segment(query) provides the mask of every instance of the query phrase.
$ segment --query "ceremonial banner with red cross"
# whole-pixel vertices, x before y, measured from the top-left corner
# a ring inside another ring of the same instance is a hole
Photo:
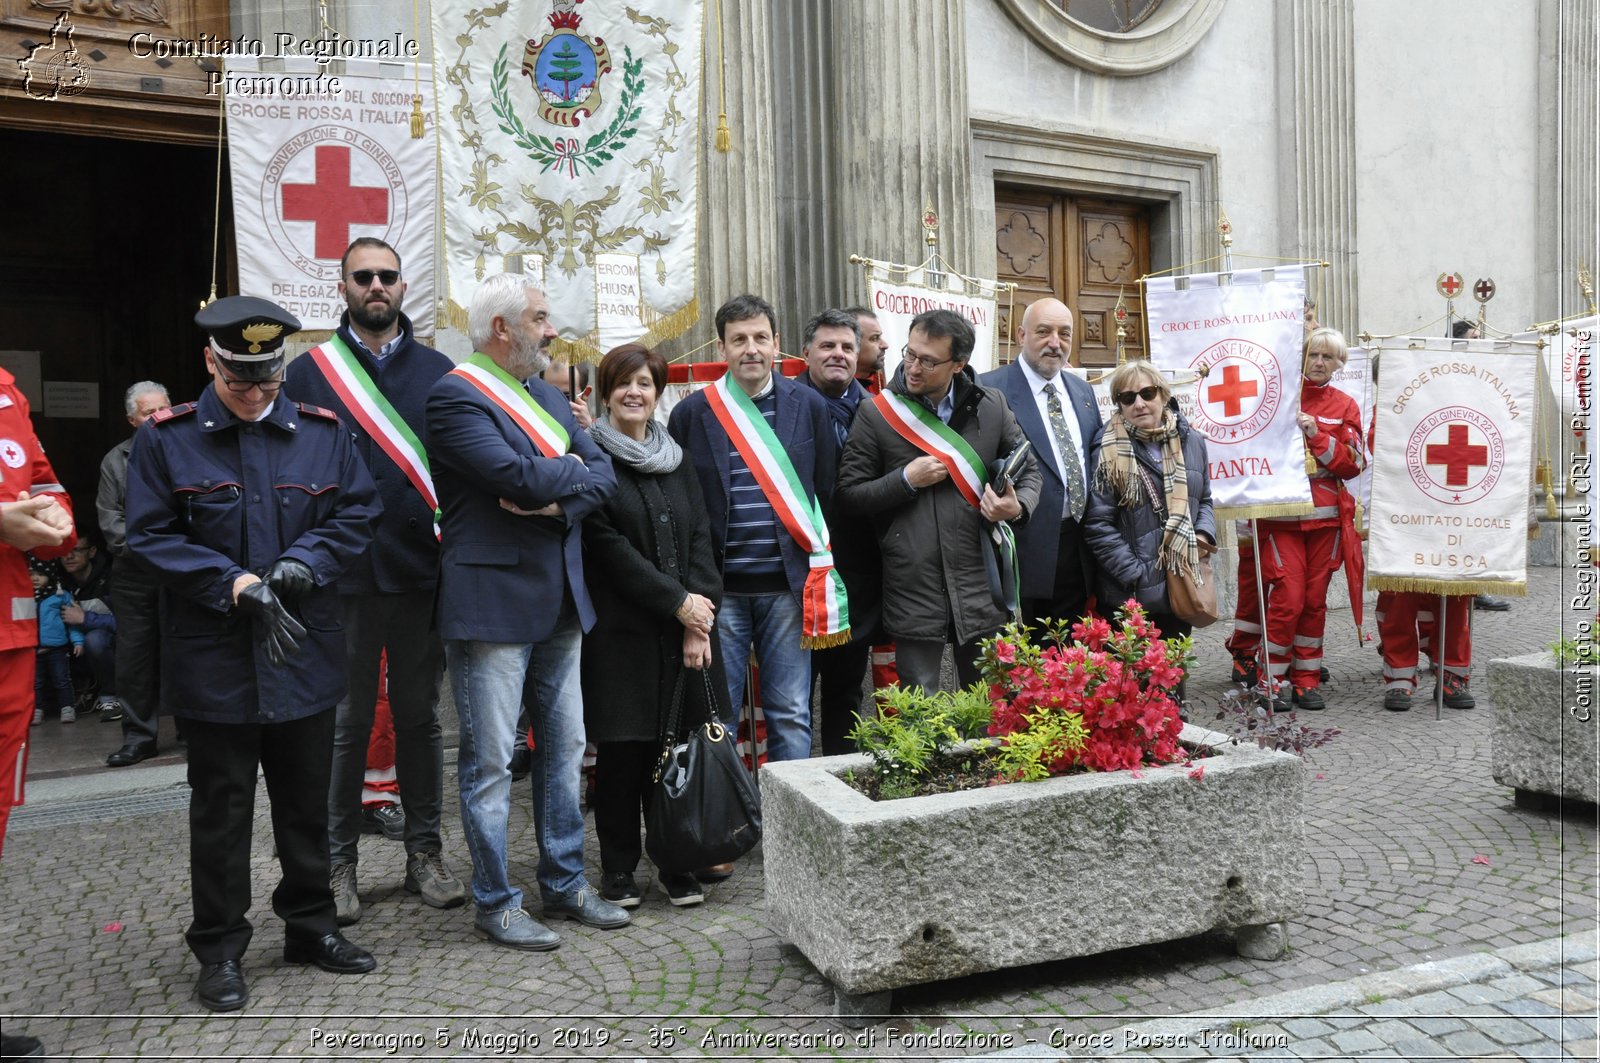
[[[1536,356],[1501,343],[1417,337],[1384,341],[1378,383],[1367,575],[1369,588],[1442,594],[1525,594],[1529,485],[1534,430]]]
[[[1303,265],[1149,280],[1145,281],[1150,358],[1158,368],[1185,378],[1206,366],[1206,376],[1191,389],[1175,391],[1183,416],[1208,438],[1208,467],[1213,503],[1220,516],[1235,518],[1292,516],[1312,511],[1303,435],[1297,425],[1301,381],[1305,279]]]
[[[407,289],[402,307],[421,336],[434,333],[436,230],[436,158],[431,75],[426,68],[414,79],[410,65],[347,60],[347,73],[323,80],[338,91],[281,95],[277,86],[295,83],[296,77],[262,73],[257,59],[229,58],[224,84],[240,293],[272,300],[299,318],[305,330],[333,330],[346,307],[338,292],[341,256],[355,237],[381,238],[398,252]],[[411,139],[412,97],[422,94],[426,136]]]

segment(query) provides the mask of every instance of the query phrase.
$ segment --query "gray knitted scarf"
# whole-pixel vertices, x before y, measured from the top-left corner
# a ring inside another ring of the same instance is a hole
[[[675,470],[681,462],[683,455],[682,449],[659,422],[653,419],[648,422],[645,441],[639,441],[619,431],[611,425],[609,418],[604,416],[590,427],[589,432],[593,441],[614,458],[646,474],[664,474]]]

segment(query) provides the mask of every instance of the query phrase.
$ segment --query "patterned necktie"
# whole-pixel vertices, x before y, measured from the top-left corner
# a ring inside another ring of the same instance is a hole
[[[1067,515],[1073,519],[1081,521],[1086,507],[1086,498],[1082,464],[1075,444],[1066,423],[1059,395],[1052,381],[1045,384],[1043,389],[1049,421],[1061,455],[1067,491]]]

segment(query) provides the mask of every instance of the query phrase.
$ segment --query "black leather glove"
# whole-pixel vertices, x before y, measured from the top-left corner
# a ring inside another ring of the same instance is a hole
[[[292,606],[299,606],[316,585],[312,572],[303,562],[289,558],[280,558],[272,566],[265,580],[278,598]]]
[[[306,629],[284,606],[266,582],[256,582],[246,587],[238,594],[237,607],[241,612],[253,618],[257,641],[263,644],[270,662],[276,666],[281,666],[299,649],[299,640],[306,635]]]

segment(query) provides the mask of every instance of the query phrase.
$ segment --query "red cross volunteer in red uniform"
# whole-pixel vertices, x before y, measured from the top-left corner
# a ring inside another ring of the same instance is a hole
[[[1343,536],[1354,536],[1354,500],[1344,483],[1358,476],[1367,463],[1357,402],[1330,383],[1333,374],[1348,358],[1347,342],[1337,329],[1317,328],[1305,340],[1305,364],[1301,390],[1299,423],[1304,436],[1314,511],[1307,517],[1259,521],[1262,576],[1267,588],[1267,638],[1269,666],[1275,685],[1287,679],[1292,685],[1293,704],[1305,710],[1322,710],[1326,704],[1319,689],[1328,584],[1342,561]],[[1279,694],[1275,706],[1281,711],[1290,707]]]
[[[5,604],[0,610],[0,853],[11,808],[23,803],[27,735],[33,702],[35,653],[38,637],[36,603],[25,554],[30,550],[43,559],[65,556],[75,543],[70,503],[33,430],[28,403],[11,374],[0,367],[0,598]]]

